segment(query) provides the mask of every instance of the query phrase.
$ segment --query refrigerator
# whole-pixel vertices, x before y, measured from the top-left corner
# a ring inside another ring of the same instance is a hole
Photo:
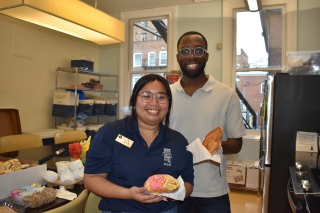
[[[297,131],[315,132],[320,133],[320,75],[290,75],[286,73],[275,73],[273,74],[268,74],[265,82],[264,95],[261,111],[261,118],[265,126],[261,132],[261,153],[260,166],[263,172],[262,177],[262,213],[287,213],[292,212],[289,205],[287,193],[287,184],[290,177],[289,167],[295,165],[295,149],[296,135]]]

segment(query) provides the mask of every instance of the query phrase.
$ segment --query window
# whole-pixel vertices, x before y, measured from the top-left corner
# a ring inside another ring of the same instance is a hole
[[[141,67],[142,65],[142,54],[140,53],[134,53],[133,58],[134,58],[133,61],[134,64],[132,65],[135,67]]]
[[[165,66],[167,63],[167,52],[165,51],[161,51],[159,54],[159,65],[161,66]]]
[[[141,33],[141,41],[147,41],[147,33]]]
[[[148,66],[155,66],[156,64],[156,53],[154,52],[149,52],[148,55]]]
[[[240,99],[240,103],[243,117],[246,128],[251,129],[259,129],[262,125],[258,115],[260,115],[261,105],[261,101],[263,100],[264,94],[262,91],[264,91],[264,81],[266,80],[268,72],[260,71],[252,71],[248,72],[236,72],[236,80],[237,84],[236,91]]]
[[[236,87],[237,94],[241,100],[242,112],[244,123],[247,129],[263,129],[264,127],[261,121],[260,113],[264,92],[264,82],[267,78],[267,72],[280,72],[285,65],[285,54],[287,50],[296,50],[296,17],[292,11],[296,11],[297,3],[295,0],[279,0],[275,6],[273,1],[269,0],[264,0],[262,11],[254,12],[249,12],[245,11],[244,3],[240,1],[236,3],[232,0],[223,0],[224,14],[224,18],[231,17],[235,22],[224,22],[223,27],[223,35],[224,41],[223,51],[222,78],[223,82],[232,87]],[[228,44],[235,44],[233,46]]]
[[[276,8],[278,9],[273,9],[256,12],[241,11],[236,13],[236,56],[235,56],[238,69],[255,68],[276,68],[280,69],[282,66],[282,31],[283,33],[282,24],[282,8]]]
[[[224,44],[222,47],[222,56],[223,60],[222,69],[222,82],[234,88],[235,86],[235,73],[245,71],[278,71],[283,69],[286,64],[286,57],[285,53],[289,51],[295,51],[297,48],[297,39],[296,35],[297,27],[297,19],[295,11],[297,11],[297,0],[278,0],[277,2],[270,0],[264,0],[262,11],[256,12],[245,12],[245,6],[243,1],[223,0],[223,19],[235,20],[223,22],[223,34]],[[250,43],[254,43],[257,51],[254,53],[244,45]],[[245,18],[246,15],[256,17],[254,18]],[[248,20],[241,23],[241,20]],[[240,39],[245,37],[245,41]],[[254,35],[254,39],[250,36]],[[258,55],[257,52],[262,53]]]
[[[176,53],[174,31],[176,23],[175,20],[177,11],[175,6],[167,7],[125,12],[121,13],[121,20],[125,23],[127,35],[125,38],[125,42],[120,44],[120,52],[119,75],[119,94],[119,107],[123,107],[128,105],[132,89],[134,85],[134,77],[152,73],[158,74],[164,76],[164,72],[175,69],[174,59]],[[156,52],[156,61],[155,66],[148,66],[148,52]],[[159,52],[165,50],[167,51],[166,56],[165,65],[159,66],[158,58]],[[135,57],[127,57],[130,56],[134,56],[135,53],[141,53],[141,66],[136,66],[137,61],[135,61]],[[141,43],[141,33],[147,33],[148,40]],[[161,39],[152,39],[157,35],[161,35]],[[148,26],[143,27],[141,22],[147,22]],[[124,114],[119,114],[119,119],[125,116]]]
[[[134,86],[141,77],[142,76],[133,76],[132,79],[132,86],[131,90],[133,90]]]

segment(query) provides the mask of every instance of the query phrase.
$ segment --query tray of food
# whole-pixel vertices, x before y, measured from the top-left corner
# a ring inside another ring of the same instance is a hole
[[[29,207],[31,203],[26,201],[21,205],[22,204],[17,204],[14,199],[7,197],[9,198],[4,198],[0,199],[0,212],[13,213],[23,213],[27,207]]]

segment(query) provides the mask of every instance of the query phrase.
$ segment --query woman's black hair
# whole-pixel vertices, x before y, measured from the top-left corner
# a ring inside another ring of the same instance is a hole
[[[139,91],[148,83],[150,82],[157,81],[161,82],[164,86],[166,90],[166,92],[169,98],[168,100],[169,102],[168,111],[165,117],[165,123],[163,123],[167,126],[169,126],[169,121],[172,103],[172,95],[171,90],[169,86],[169,84],[166,79],[161,76],[157,74],[149,74],[140,78],[135,85],[129,102],[129,105],[131,109],[131,120],[133,120],[137,119],[137,114],[135,108],[137,97],[139,95]]]

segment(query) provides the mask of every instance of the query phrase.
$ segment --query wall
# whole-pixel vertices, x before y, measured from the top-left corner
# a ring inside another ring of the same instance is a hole
[[[320,33],[320,1],[318,0],[298,0],[298,10],[299,10],[297,15],[298,19],[297,21],[298,26],[298,30],[297,34],[298,38],[298,46],[297,44],[298,51],[309,51],[316,50],[320,51],[320,41],[319,37]]]
[[[99,46],[93,43],[45,28],[9,17],[0,14],[0,62],[1,66],[0,71],[0,108],[15,108],[19,110],[20,117],[21,121],[22,131],[26,132],[49,128],[53,128],[53,119],[51,115],[52,107],[52,100],[55,84],[56,68],[60,66],[70,66],[71,54],[83,53],[95,57],[95,68],[98,69],[99,59]],[[67,86],[75,80],[69,73],[64,73],[60,75],[62,82],[61,86]],[[88,77],[79,79],[86,80]]]
[[[222,42],[222,2],[217,1],[215,2],[207,2],[188,5],[180,6],[177,7],[177,17],[176,42],[182,34],[188,31],[197,31],[203,34],[206,38],[208,43],[208,47],[209,57],[205,70],[206,74],[210,74],[216,79],[221,81],[222,57],[222,51],[216,48],[216,44]],[[176,67],[179,67],[176,62]],[[176,49],[176,45],[174,48]]]

